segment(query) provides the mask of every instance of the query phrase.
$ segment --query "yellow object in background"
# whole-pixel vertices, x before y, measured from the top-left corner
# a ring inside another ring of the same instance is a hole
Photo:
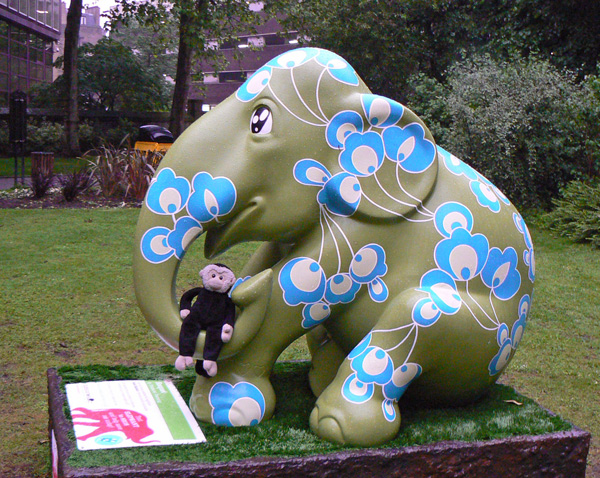
[[[156,152],[160,152],[165,153],[171,147],[172,143],[160,143],[156,142],[136,141],[134,148],[139,151]]]

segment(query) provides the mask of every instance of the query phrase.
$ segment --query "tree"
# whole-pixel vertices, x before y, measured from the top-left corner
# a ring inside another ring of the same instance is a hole
[[[269,8],[283,11],[287,16],[285,23],[289,30],[298,30],[311,45],[330,49],[347,59],[374,92],[402,100],[406,99],[409,77],[421,71],[434,78],[442,79],[445,71],[459,56],[460,51],[465,48],[471,38],[469,12],[471,2],[464,0],[442,0],[438,1],[422,0],[380,0],[376,1],[354,0],[319,0],[308,2],[299,2],[295,0],[275,0],[269,3]]]
[[[106,111],[131,110],[149,111],[166,109],[169,99],[169,91],[168,84],[162,74],[145,66],[131,49],[112,39],[104,38],[96,44],[87,43],[78,49],[78,106],[88,110],[102,110]],[[63,74],[52,84],[38,89],[35,99],[35,104],[51,106],[66,96],[66,78]],[[59,67],[65,61],[60,57],[56,62]]]
[[[230,40],[238,36],[241,32],[253,29],[259,18],[249,7],[247,0],[175,0],[171,2],[163,0],[137,2],[132,0],[118,0],[119,8],[113,11],[112,22],[127,24],[132,18],[144,25],[155,25],[170,14],[178,20],[179,40],[175,84],[170,119],[170,129],[176,138],[184,129],[187,104],[191,83],[193,61],[210,61],[217,69],[222,60],[222,56],[213,44]]]
[[[311,45],[331,49],[347,59],[374,91],[403,101],[411,89],[408,83],[411,76],[418,73],[443,82],[446,70],[455,62],[476,53],[486,53],[499,60],[532,55],[546,59],[559,68],[567,68],[577,73],[580,80],[587,74],[594,74],[600,57],[600,2],[589,0],[577,3],[570,0],[326,0],[303,2],[296,0],[270,0],[270,8],[284,11],[288,17],[286,24],[290,30],[297,30],[309,39]]]
[[[82,0],[71,0],[67,15],[67,22],[65,30],[64,59],[64,68],[65,90],[67,94],[65,127],[66,145],[66,153],[71,156],[75,156],[80,154],[80,150],[78,134],[79,121],[78,106],[78,80],[77,67],[79,34],[82,12]]]
[[[126,24],[114,23],[110,32],[110,38],[119,42],[131,50],[146,71],[156,76],[162,76],[170,81],[175,79],[178,41],[178,25],[176,19],[169,14],[154,25],[146,26],[133,18]]]

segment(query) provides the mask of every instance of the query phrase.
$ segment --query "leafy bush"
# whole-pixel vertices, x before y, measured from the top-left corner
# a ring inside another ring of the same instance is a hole
[[[591,242],[595,247],[600,248],[600,182],[593,185],[580,181],[572,181],[562,192],[562,199],[557,199],[553,201],[555,208],[552,212],[548,213],[545,218],[553,231],[576,242]]]
[[[60,176],[59,181],[62,187],[61,191],[64,198],[67,202],[71,202],[80,194],[87,191],[94,185],[95,181],[92,173],[88,168],[84,167],[71,173]]]
[[[62,124],[45,121],[38,122],[29,122],[27,126],[27,139],[26,146],[29,151],[42,151],[58,153],[62,151],[64,139],[64,127]]]
[[[484,55],[458,64],[449,70],[447,85],[442,85],[430,79],[424,83],[426,91],[415,89],[413,110],[433,119],[432,130],[437,136],[438,143],[466,161],[495,183],[511,200],[520,206],[549,208],[552,199],[558,197],[560,189],[572,180],[585,178],[600,174],[600,146],[599,141],[600,101],[593,84],[578,85],[570,74],[558,71],[547,62],[531,58],[527,60],[518,58],[510,61],[496,61]]]
[[[80,147],[82,151],[88,151],[97,147],[102,143],[102,135],[98,133],[99,127],[98,125],[94,125],[88,121],[80,122],[78,131]]]
[[[107,143],[111,145],[122,145],[127,143],[130,139],[130,138],[134,138],[137,133],[138,129],[133,123],[125,119],[120,119],[118,126],[108,129],[104,135],[103,140]]]
[[[9,141],[9,125],[7,120],[0,120],[0,151],[6,154],[12,154],[12,146]]]

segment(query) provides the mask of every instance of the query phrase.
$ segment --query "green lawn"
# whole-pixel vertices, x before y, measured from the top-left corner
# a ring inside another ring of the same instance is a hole
[[[2,365],[0,392],[4,405],[0,410],[0,426],[11,439],[0,440],[0,476],[49,476],[45,371],[50,367],[97,364],[116,365],[173,364],[177,354],[163,344],[148,327],[136,306],[131,279],[131,256],[137,209],[95,209],[91,210],[0,210],[0,261],[0,358]],[[522,344],[502,381],[596,436],[600,436],[600,252],[584,245],[574,245],[533,228],[537,265],[537,278],[533,309]],[[205,262],[201,254],[202,244],[198,240],[181,265],[178,282],[179,292],[196,284],[198,271]],[[257,244],[247,244],[233,249],[220,259],[238,271]],[[600,442],[594,437],[588,468],[592,477],[592,468],[600,471]],[[286,353],[286,357],[306,357],[305,345],[301,342]]]
[[[53,170],[55,174],[68,173],[72,172],[87,164],[86,160],[79,158],[65,158],[55,155]],[[7,158],[0,158],[0,177],[14,177],[15,170],[14,157],[9,157]],[[31,172],[31,156],[26,156],[24,161],[25,171],[24,176],[30,176]],[[21,173],[21,158],[18,159],[17,175],[20,177]]]

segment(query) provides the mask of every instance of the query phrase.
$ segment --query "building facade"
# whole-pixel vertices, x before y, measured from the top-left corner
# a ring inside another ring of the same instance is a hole
[[[54,44],[59,38],[61,0],[0,0],[0,107],[8,106],[9,94],[18,90],[28,92],[35,84],[53,81]]]
[[[105,37],[107,33],[101,24],[101,13],[99,6],[83,8],[79,33],[79,40],[78,45],[81,46],[86,43],[96,44],[101,39]],[[68,10],[64,2],[61,2],[59,33],[59,38],[55,46],[55,59],[64,55],[64,34],[66,27]],[[62,69],[54,68],[54,80],[64,73]]]
[[[276,18],[270,18],[258,25],[255,32],[239,36],[238,41],[213,45],[213,47],[219,48],[225,59],[226,66],[218,72],[207,62],[201,63],[202,81],[193,81],[189,102],[189,111],[192,117],[196,118],[218,104],[233,93],[258,69],[271,59],[285,52],[298,47],[298,36],[297,32],[284,33],[280,24]],[[258,1],[250,3],[251,8],[262,16],[263,2]]]

